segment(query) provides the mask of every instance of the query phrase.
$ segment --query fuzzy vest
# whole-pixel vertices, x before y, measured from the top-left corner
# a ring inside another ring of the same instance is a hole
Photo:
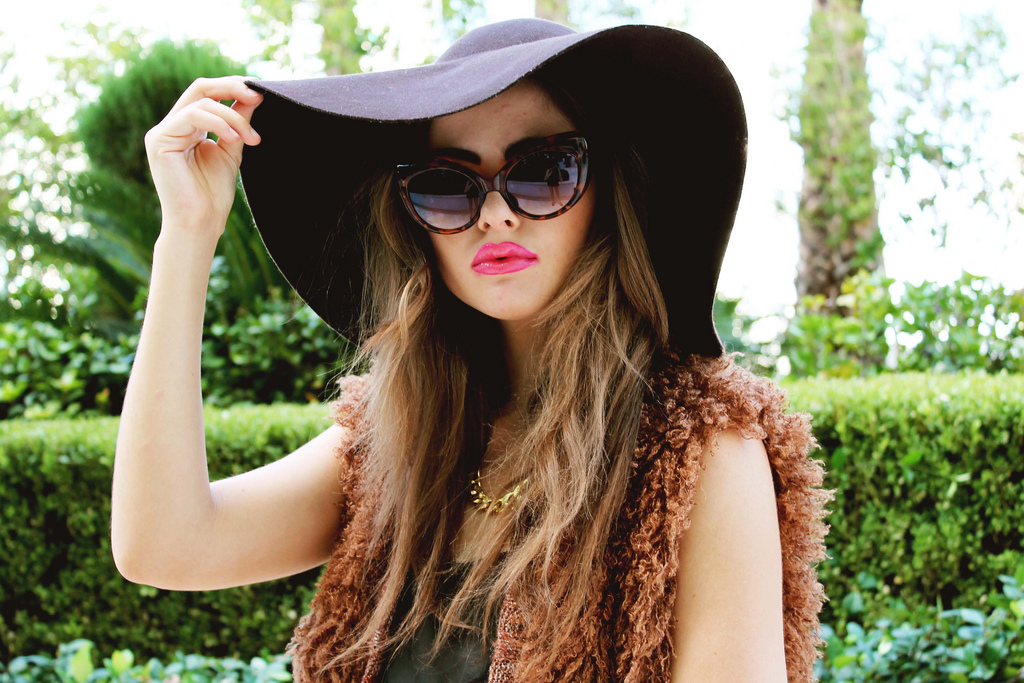
[[[679,542],[687,529],[701,467],[701,455],[716,433],[731,427],[764,443],[774,479],[782,551],[785,655],[789,683],[813,681],[813,662],[819,655],[818,614],[826,598],[814,566],[825,557],[826,505],[834,491],[822,489],[823,463],[807,456],[817,443],[811,431],[809,413],[785,413],[786,395],[778,385],[735,364],[732,355],[713,358],[692,355],[682,358],[670,349],[655,358],[649,378],[656,392],[645,399],[627,494],[605,554],[603,568],[592,580],[585,613],[570,645],[561,652],[551,680],[596,681],[670,681],[673,651],[674,602]],[[336,451],[342,462],[340,524],[332,556],[320,578],[308,612],[300,620],[285,652],[292,655],[294,683],[314,683],[316,670],[327,662],[373,604],[372,590],[358,579],[364,562],[382,560],[367,557],[372,508],[358,493],[360,453],[342,443]],[[517,681],[516,660],[527,640],[514,584],[500,607],[488,679],[491,683]],[[385,656],[377,645],[387,632],[388,624],[375,634],[369,653],[348,667],[328,669],[315,683],[378,682]],[[368,385],[370,375],[343,377],[341,398],[330,405],[337,424],[359,429],[358,399]]]

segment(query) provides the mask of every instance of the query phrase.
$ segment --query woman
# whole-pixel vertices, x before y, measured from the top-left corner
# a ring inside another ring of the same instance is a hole
[[[329,563],[290,644],[296,681],[505,680],[807,681],[811,679],[822,594],[812,565],[824,557],[822,466],[806,456],[814,443],[807,414],[786,415],[784,392],[741,368],[723,350],[711,320],[714,290],[738,201],[745,159],[746,131],[739,94],[726,66],[700,40],[671,29],[634,25],[580,34],[552,22],[525,18],[481,27],[460,38],[432,65],[390,72],[271,83],[233,77],[197,81],[146,138],[151,167],[164,212],[145,321],[122,415],[115,466],[112,538],[119,569],[129,579],[172,589],[212,589],[270,580]],[[331,327],[359,343],[331,404],[335,425],[289,456],[251,472],[210,484],[206,470],[198,377],[205,276],[231,205],[239,165],[246,197],[264,243],[295,290]]]

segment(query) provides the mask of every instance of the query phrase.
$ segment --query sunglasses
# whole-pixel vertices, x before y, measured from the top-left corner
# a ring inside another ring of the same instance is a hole
[[[512,156],[492,179],[488,180],[471,170],[451,160],[439,159],[418,163],[396,165],[396,177],[403,204],[415,220],[426,229],[437,234],[453,234],[466,230],[477,222],[487,192],[497,190],[514,213],[535,220],[549,219],[565,213],[581,198],[588,184],[589,155],[587,141],[581,133],[570,131],[549,136]]]

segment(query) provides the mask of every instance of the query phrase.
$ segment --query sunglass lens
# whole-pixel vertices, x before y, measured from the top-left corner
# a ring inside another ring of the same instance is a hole
[[[481,202],[480,190],[471,179],[457,171],[441,168],[432,168],[421,172],[410,178],[408,185],[409,195],[417,214],[423,221],[436,228],[445,230],[459,228],[471,220]]]
[[[575,193],[579,175],[579,166],[574,155],[565,151],[547,150],[525,155],[509,172],[507,180],[507,189],[516,199],[521,210],[527,213],[540,216],[554,213],[568,204]]]

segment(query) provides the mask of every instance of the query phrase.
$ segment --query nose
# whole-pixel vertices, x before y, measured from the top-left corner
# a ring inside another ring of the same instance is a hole
[[[481,229],[489,229],[498,225],[504,225],[510,228],[520,225],[521,219],[509,206],[498,190],[490,190],[485,196],[477,226]]]

